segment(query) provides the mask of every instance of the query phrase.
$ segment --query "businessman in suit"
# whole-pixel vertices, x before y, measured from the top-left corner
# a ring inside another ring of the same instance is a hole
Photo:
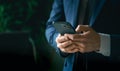
[[[63,71],[95,71],[113,69],[117,69],[118,64],[119,66],[120,56],[120,17],[120,10],[119,12],[120,6],[120,0],[87,0],[89,1],[83,0],[54,0],[54,1],[50,15],[50,16],[47,22],[46,29],[46,37],[50,45],[56,49],[57,53],[61,56],[65,58],[64,66]],[[75,28],[76,34],[68,34],[60,35],[60,33],[56,31],[52,24],[53,21],[64,21],[68,22]],[[88,18],[86,21],[86,12],[88,12]],[[82,2],[85,1],[87,1],[86,2]],[[86,5],[85,3],[86,3],[88,4]],[[81,8],[84,7],[86,8]],[[85,13],[85,17],[84,15]],[[84,17],[84,21],[83,19]]]

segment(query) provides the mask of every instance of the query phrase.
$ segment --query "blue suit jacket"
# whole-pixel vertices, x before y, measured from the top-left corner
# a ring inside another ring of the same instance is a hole
[[[120,0],[96,0],[96,5],[93,9],[93,12],[89,23],[92,28],[96,31],[100,33],[105,33],[110,34],[111,40],[111,52],[110,59],[116,59],[114,60],[120,59],[120,13],[119,8],[120,10]],[[65,57],[64,67],[64,71],[72,71],[74,62],[75,55],[74,53],[72,54],[66,55],[68,54],[63,53],[57,48],[55,40],[58,34],[59,34],[52,25],[52,22],[55,21],[66,21],[70,23],[71,23],[71,24],[75,29],[77,25],[78,7],[79,9],[80,0],[55,0],[53,4],[51,13],[49,18],[47,22],[46,31],[46,37],[50,45],[54,47],[58,53],[59,54],[64,57]],[[97,53],[91,53],[87,56],[89,57],[93,57],[93,60],[95,56],[95,59],[99,59],[100,56],[102,58],[106,57],[102,55]],[[106,2],[107,1],[109,2]]]

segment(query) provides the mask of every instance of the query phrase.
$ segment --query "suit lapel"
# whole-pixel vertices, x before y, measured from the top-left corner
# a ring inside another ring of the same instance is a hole
[[[78,24],[77,24],[77,18],[79,18],[77,17],[78,16],[78,11],[79,9],[78,8],[79,8],[79,3],[80,3],[80,0],[71,0],[69,1],[70,3],[67,4],[71,4],[71,8],[67,9],[66,13],[70,17],[66,20],[72,23],[71,24],[75,28]],[[95,5],[93,9],[93,11],[90,18],[90,24],[89,25],[92,26],[94,23],[97,17],[101,11],[101,10],[105,2],[106,2],[106,0],[97,0]],[[73,6],[72,4],[74,4]],[[72,17],[71,17],[72,14]],[[69,13],[69,12],[71,12]],[[68,2],[68,1],[67,1]],[[72,2],[72,3],[71,2]],[[68,6],[69,6],[69,5]],[[68,8],[68,7],[67,7]]]
[[[70,1],[66,0],[62,0],[65,2],[63,2],[64,4],[64,8],[66,17],[66,21],[71,23],[71,25],[75,28],[77,24],[76,25],[77,21],[77,15],[78,11],[79,3],[80,0],[68,0]]]
[[[75,29],[78,24],[77,24],[78,12],[78,11],[80,0],[73,0],[74,3],[72,4],[74,4],[73,7],[74,10],[72,10],[73,16],[73,24],[72,24]]]
[[[90,21],[90,25],[91,27],[94,23],[97,17],[101,11],[101,10],[103,6],[106,1],[107,0],[97,0],[92,13],[91,16]]]

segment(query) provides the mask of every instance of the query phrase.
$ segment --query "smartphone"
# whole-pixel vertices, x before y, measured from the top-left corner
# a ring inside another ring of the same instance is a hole
[[[53,22],[53,25],[58,32],[62,35],[64,35],[66,33],[70,34],[74,34],[75,32],[75,30],[69,22]]]

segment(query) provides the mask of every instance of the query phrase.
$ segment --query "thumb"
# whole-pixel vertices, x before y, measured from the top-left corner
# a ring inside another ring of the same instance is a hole
[[[89,30],[90,29],[88,25],[78,25],[76,29],[74,30],[78,33],[85,32]]]

